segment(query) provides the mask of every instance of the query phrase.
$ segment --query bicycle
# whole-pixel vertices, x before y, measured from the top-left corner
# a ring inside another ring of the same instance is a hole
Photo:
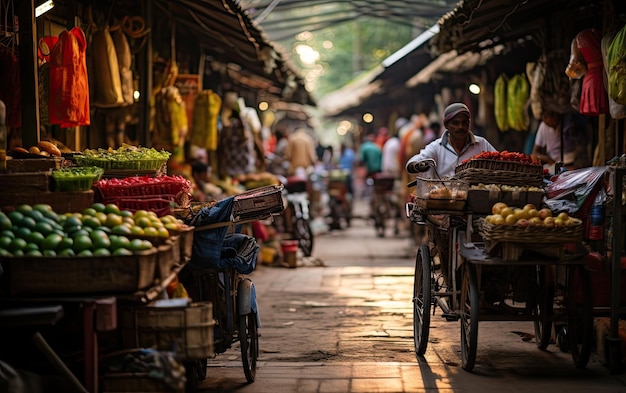
[[[306,258],[311,256],[314,243],[314,234],[311,227],[310,202],[308,191],[309,182],[307,178],[293,177],[287,178],[284,190],[287,203],[287,208],[284,214],[285,218],[285,229],[289,231],[293,239],[298,241],[298,246]]]

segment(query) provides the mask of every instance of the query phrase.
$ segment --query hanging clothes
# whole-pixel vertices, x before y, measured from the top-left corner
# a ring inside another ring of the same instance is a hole
[[[607,113],[607,94],[604,86],[603,77],[603,61],[601,47],[601,38],[597,30],[589,28],[584,30],[577,34],[576,39],[576,44],[582,55],[586,64],[586,72],[583,79],[579,113],[585,115],[595,116]]]
[[[220,177],[233,176],[248,173],[247,170],[249,163],[249,157],[251,153],[248,146],[246,135],[243,124],[239,116],[239,112],[233,111],[228,125],[223,125],[219,133],[218,152],[220,156],[219,159],[218,170]]]
[[[4,101],[6,108],[6,127],[14,128],[18,128],[22,126],[20,91],[20,76],[19,61],[11,49],[4,46],[0,46],[0,87],[0,101]]]
[[[222,100],[218,94],[211,90],[204,90],[199,92],[194,102],[194,107],[191,130],[190,143],[193,145],[204,148],[208,151],[217,151],[218,139],[217,123]]]
[[[116,54],[120,76],[121,93],[123,101],[123,105],[130,105],[134,104],[134,91],[132,67],[132,56],[129,44],[126,36],[120,27],[114,30],[111,34]]]
[[[89,85],[88,81],[86,63],[86,48],[87,44],[85,35],[82,29],[77,26],[68,31],[63,31],[59,36],[59,40],[53,49],[50,58],[50,83],[49,106],[49,118],[50,124],[59,124],[62,128],[90,125]]]
[[[99,107],[118,107],[124,105],[124,99],[122,93],[122,89],[119,66],[116,49],[108,27],[105,27],[94,32],[91,38],[92,66],[92,78],[94,82],[94,106]]]

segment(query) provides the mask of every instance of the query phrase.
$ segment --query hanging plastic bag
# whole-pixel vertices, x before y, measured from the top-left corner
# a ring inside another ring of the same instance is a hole
[[[617,104],[626,105],[626,24],[616,35],[609,46],[607,51],[608,69],[608,89],[609,95]]]
[[[509,81],[507,87],[507,100],[506,105],[507,115],[507,119],[509,127],[517,131],[526,131],[529,125],[529,121],[525,107],[529,97],[529,85],[526,78],[523,74],[519,74],[512,77]]]
[[[500,131],[505,131],[509,129],[509,126],[507,116],[507,87],[508,79],[505,74],[501,74],[497,79],[495,83],[494,94],[494,114],[496,119],[496,123]]]

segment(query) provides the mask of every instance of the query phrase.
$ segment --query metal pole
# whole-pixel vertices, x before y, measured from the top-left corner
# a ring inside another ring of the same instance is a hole
[[[19,44],[20,82],[22,121],[21,133],[22,141],[22,146],[31,146],[35,145],[39,142],[40,134],[40,120],[39,105],[38,82],[38,69],[37,58],[35,13],[34,0],[24,0],[13,2],[16,9],[19,22],[19,32],[18,30]]]

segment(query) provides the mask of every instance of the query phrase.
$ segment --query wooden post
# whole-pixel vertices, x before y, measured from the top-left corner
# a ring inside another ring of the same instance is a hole
[[[138,60],[138,66],[140,74],[139,89],[141,94],[139,103],[140,107],[140,111],[139,128],[137,134],[137,138],[142,145],[147,146],[151,146],[150,124],[150,115],[153,79],[152,60],[152,40],[150,35],[140,53]],[[143,17],[148,28],[152,28],[152,0],[144,0],[144,4],[143,8],[144,12]]]
[[[19,53],[20,75],[20,84],[22,119],[21,136],[22,142],[22,146],[32,146],[38,143],[40,136],[40,120],[39,105],[38,82],[38,70],[37,57],[35,13],[34,0],[23,0],[14,2],[19,22]]]

